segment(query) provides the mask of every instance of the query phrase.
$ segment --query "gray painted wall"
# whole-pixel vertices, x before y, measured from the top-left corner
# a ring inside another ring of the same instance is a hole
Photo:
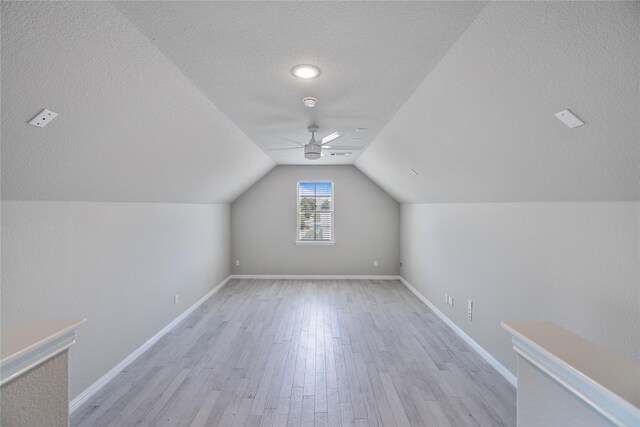
[[[399,230],[399,204],[353,166],[278,166],[231,205],[232,223],[231,241],[232,261],[240,259],[240,267],[231,267],[235,274],[293,274],[307,275],[322,274],[350,274],[391,275],[398,274]],[[296,183],[302,180],[329,180],[334,182],[335,202],[335,246],[299,246],[295,245],[296,229]],[[379,266],[374,268],[373,261],[379,260]]]
[[[516,358],[511,346],[510,335],[499,326],[501,320],[549,320],[587,339],[636,364],[640,364],[640,313],[638,309],[640,298],[640,202],[585,202],[576,203],[402,204],[401,209],[401,275],[499,361],[515,373]],[[466,320],[466,302],[469,297],[474,301],[473,322]],[[454,307],[444,304],[445,291],[454,297]]]
[[[230,205],[130,203],[2,201],[2,328],[10,328],[35,318],[57,317],[64,318],[86,318],[88,322],[79,329],[77,343],[70,351],[70,398],[74,397],[112,368],[229,275]],[[174,306],[173,297],[180,294],[180,303]]]

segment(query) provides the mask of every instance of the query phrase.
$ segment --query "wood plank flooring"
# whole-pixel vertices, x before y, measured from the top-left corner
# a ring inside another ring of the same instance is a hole
[[[420,301],[398,281],[351,280],[232,280],[72,415],[72,426],[353,426],[515,426],[516,390],[474,352]]]

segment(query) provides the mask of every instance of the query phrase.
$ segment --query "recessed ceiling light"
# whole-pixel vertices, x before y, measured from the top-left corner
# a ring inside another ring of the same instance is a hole
[[[302,64],[297,66],[292,69],[292,74],[298,78],[307,79],[312,79],[318,77],[320,73],[320,69],[315,66],[306,64]]]

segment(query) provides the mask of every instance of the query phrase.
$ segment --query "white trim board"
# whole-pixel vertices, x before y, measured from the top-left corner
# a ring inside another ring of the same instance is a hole
[[[232,276],[229,276],[211,290],[158,332],[109,371],[72,400],[69,405],[69,412],[72,413],[82,405],[117,375],[172,329],[189,315],[231,280]]]
[[[519,321],[500,322],[502,327],[512,335],[513,348],[519,356],[518,366],[525,360],[532,365],[552,379],[586,405],[591,407],[617,426],[637,426],[640,419],[637,391],[640,368],[610,353],[604,348],[590,342],[551,322]],[[522,387],[527,381],[523,379]]]
[[[399,276],[399,280],[415,295],[427,306],[474,350],[512,385],[517,388],[517,377],[474,340],[450,319],[408,282],[403,277]]]
[[[2,342],[4,353],[0,362],[0,386],[20,376],[67,350],[75,343],[76,335],[76,329],[87,321],[84,319],[38,319],[2,333]]]

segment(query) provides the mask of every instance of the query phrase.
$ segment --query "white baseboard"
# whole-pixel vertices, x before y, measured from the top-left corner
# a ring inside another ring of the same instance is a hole
[[[438,309],[427,299],[402,277],[395,275],[230,275],[162,329],[104,375],[72,400],[69,405],[69,410],[71,414],[108,383],[113,378],[190,314],[232,279],[310,279],[343,280],[349,279],[358,280],[399,280],[424,303],[455,332],[481,356],[515,387],[517,386],[517,380],[515,376]]]
[[[403,277],[399,276],[399,280],[426,305],[474,350],[511,384],[515,387],[517,387],[517,380],[516,376],[499,362],[489,353],[459,327],[407,281]]]
[[[400,276],[396,275],[275,275],[253,274],[234,274],[230,276],[233,279],[290,279],[321,280],[344,280],[348,279],[357,280],[401,280]]]
[[[219,290],[231,280],[232,276],[229,276],[201,298],[143,344],[113,368],[72,400],[69,405],[69,410],[71,414],[89,399],[125,368],[139,357],[143,353],[154,344],[179,323],[207,300],[208,298]]]

